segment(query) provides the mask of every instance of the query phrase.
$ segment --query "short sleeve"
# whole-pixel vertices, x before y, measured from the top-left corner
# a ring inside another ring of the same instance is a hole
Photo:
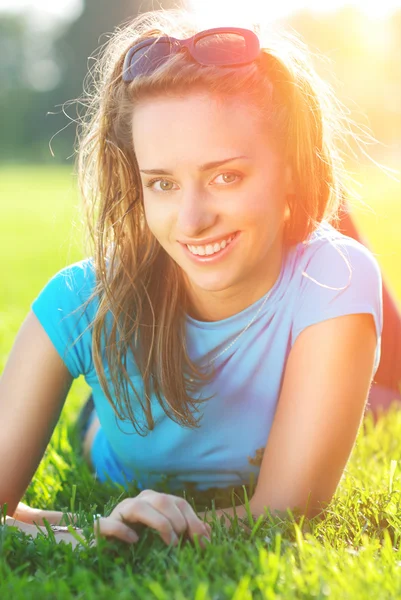
[[[92,356],[91,347],[92,337],[91,328],[87,329],[95,315],[96,305],[93,301],[84,306],[94,289],[95,275],[92,260],[86,259],[62,269],[51,278],[33,302],[31,308],[46,332],[65,364],[74,379],[82,374],[86,375],[92,369]]]
[[[309,258],[302,265],[301,287],[296,306],[292,330],[292,343],[293,345],[300,332],[310,325],[329,319],[349,314],[368,313],[373,316],[377,337],[377,342],[374,369],[374,375],[379,365],[381,350],[381,339],[383,324],[382,278],[379,265],[372,253],[364,246],[352,238],[345,236],[339,241],[317,242],[317,248],[313,248]]]

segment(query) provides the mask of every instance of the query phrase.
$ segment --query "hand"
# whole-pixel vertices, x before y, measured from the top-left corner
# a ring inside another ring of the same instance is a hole
[[[183,498],[150,490],[143,490],[138,496],[124,500],[117,505],[109,516],[100,518],[95,525],[95,533],[101,536],[117,538],[128,543],[136,543],[140,538],[134,528],[135,524],[143,524],[160,532],[163,541],[168,545],[172,544],[176,546],[179,542],[179,536],[186,533],[194,540],[194,536],[198,534],[200,543],[204,548],[206,543],[202,541],[201,537],[207,537],[210,542],[211,526],[199,519],[190,504]]]
[[[48,535],[47,529],[42,526],[37,526],[18,520],[13,517],[6,516],[5,525],[12,527],[15,527],[26,534],[31,536],[34,538],[38,537],[39,534],[42,533],[46,536]],[[67,531],[57,531],[54,537],[57,544],[63,541],[68,544],[71,544],[74,549],[80,543],[72,534]],[[76,532],[82,536],[83,534],[82,530],[78,530]]]

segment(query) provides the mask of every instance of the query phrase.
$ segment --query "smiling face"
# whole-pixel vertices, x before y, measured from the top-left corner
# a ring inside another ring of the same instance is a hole
[[[280,272],[282,258],[283,230],[287,194],[293,192],[290,171],[262,128],[261,118],[238,98],[230,98],[219,101],[209,93],[194,93],[188,96],[147,99],[137,103],[133,113],[133,144],[142,178],[145,215],[148,226],[163,248],[182,269],[193,307],[192,314],[202,320],[214,320],[226,318],[242,310],[260,298],[272,287]],[[226,240],[226,246],[215,246],[219,240]]]

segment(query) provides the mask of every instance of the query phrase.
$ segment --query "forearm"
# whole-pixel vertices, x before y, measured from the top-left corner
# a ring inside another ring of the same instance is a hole
[[[43,534],[48,537],[48,532],[46,527],[38,525],[30,524],[16,519],[12,517],[7,516],[5,520],[5,525],[13,527],[17,527],[18,529],[26,534],[30,535],[35,539],[39,534]],[[71,543],[74,548],[79,542],[69,531],[56,531],[55,536],[56,542],[64,541],[66,543]],[[77,529],[78,534],[82,535],[82,531]],[[44,512],[53,512],[51,511],[41,511]]]
[[[25,523],[35,523],[38,525],[44,525],[44,518],[52,525],[58,525],[61,523],[63,516],[63,512],[59,511],[42,510],[30,507],[20,502],[18,505],[16,510],[13,515],[14,518]],[[75,517],[69,513],[70,518],[69,523],[75,524]]]

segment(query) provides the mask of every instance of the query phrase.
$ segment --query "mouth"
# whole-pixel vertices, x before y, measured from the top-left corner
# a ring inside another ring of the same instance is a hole
[[[240,236],[241,231],[236,231],[227,238],[227,242],[223,248],[220,244],[220,248],[210,254],[196,254],[188,248],[187,244],[181,244],[182,247],[187,256],[191,258],[195,263],[202,264],[210,264],[222,260],[231,253],[237,244]],[[211,252],[211,246],[210,244],[208,251]],[[191,245],[192,250],[194,249]]]

